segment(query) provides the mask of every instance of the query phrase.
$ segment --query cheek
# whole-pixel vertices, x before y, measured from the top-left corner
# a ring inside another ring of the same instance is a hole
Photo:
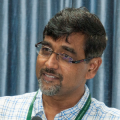
[[[77,67],[79,66],[76,66],[72,67],[74,66],[68,67],[64,67],[62,71],[64,79],[63,82],[63,84],[67,84],[68,86],[71,85],[77,84],[81,83],[82,80],[85,80],[86,71],[86,67],[82,65],[81,66]]]
[[[63,67],[62,70],[63,80],[63,84],[66,84],[68,86],[71,84],[73,84],[73,80],[74,80],[76,75],[76,71],[73,67],[72,69],[72,65],[71,67]]]
[[[43,66],[44,66],[45,60],[44,60],[39,57],[37,57],[36,66],[36,75],[38,79],[40,76],[40,71]]]
[[[88,69],[87,71],[87,66],[88,65],[84,64],[82,66],[81,64],[81,68],[80,66],[76,71],[76,73],[75,78],[77,82],[78,80],[78,83],[82,83],[81,82],[85,83],[86,81],[86,76]]]

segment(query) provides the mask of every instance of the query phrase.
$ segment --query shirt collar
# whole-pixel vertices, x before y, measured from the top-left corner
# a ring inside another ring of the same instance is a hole
[[[70,117],[73,113],[75,116],[76,117],[85,104],[88,98],[90,93],[88,88],[86,84],[85,86],[85,92],[81,99],[80,99],[76,105],[71,108],[67,109],[63,111],[61,111],[61,114],[65,116],[66,119]]]

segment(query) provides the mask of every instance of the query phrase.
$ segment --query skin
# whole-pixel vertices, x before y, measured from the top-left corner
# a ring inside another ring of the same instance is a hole
[[[53,85],[60,84],[60,81],[55,74],[48,73],[48,75],[55,76],[55,78],[50,78],[43,74],[40,76],[40,70],[45,68],[52,69],[58,74],[62,75],[63,79],[61,82],[62,85],[60,90],[56,95],[52,96],[47,96],[43,94],[43,103],[45,114],[48,120],[53,120],[56,114],[57,114],[63,110],[67,109],[74,106],[80,99],[83,96],[85,89],[84,87],[87,79],[90,79],[94,77],[99,67],[102,62],[101,58],[96,58],[92,59],[89,63],[84,62],[76,64],[63,64],[57,59],[56,58],[56,54],[53,53],[50,57],[49,59],[45,59],[39,55],[38,55],[37,59],[36,68],[36,75],[39,80],[40,77],[42,81],[44,86],[46,90],[47,89]],[[64,50],[60,47],[62,46],[66,46],[72,48],[73,48],[76,53],[75,55],[72,54],[68,52],[67,53],[76,60],[78,60],[85,59],[84,46],[84,35],[80,33],[72,33],[68,38],[68,42],[66,42],[65,37],[62,37],[60,38],[56,41],[54,41],[52,37],[46,35],[44,41],[51,43],[53,51],[59,53]],[[44,79],[50,83],[46,83],[43,79]]]

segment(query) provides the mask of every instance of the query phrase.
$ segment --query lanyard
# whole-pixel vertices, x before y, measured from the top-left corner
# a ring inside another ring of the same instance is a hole
[[[84,115],[88,109],[90,105],[91,101],[91,96],[90,94],[85,104],[82,109],[77,116],[75,120],[81,120]],[[34,97],[30,105],[29,110],[27,115],[27,119],[25,120],[31,120],[31,116],[33,108],[33,105],[35,101],[36,97],[38,93],[38,90]]]
[[[38,91],[37,91],[30,105],[29,110],[27,115],[27,119],[25,120],[31,120],[31,118],[33,107],[34,102],[38,93]]]
[[[82,118],[85,114],[89,107],[91,103],[91,95],[89,93],[89,96],[85,104],[82,109],[78,114],[75,120],[81,120]]]

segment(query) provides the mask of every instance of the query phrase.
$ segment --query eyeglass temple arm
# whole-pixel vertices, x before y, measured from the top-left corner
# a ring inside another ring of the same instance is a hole
[[[76,61],[70,61],[73,63],[80,63],[91,59],[93,58],[86,58],[88,59],[84,59]]]

